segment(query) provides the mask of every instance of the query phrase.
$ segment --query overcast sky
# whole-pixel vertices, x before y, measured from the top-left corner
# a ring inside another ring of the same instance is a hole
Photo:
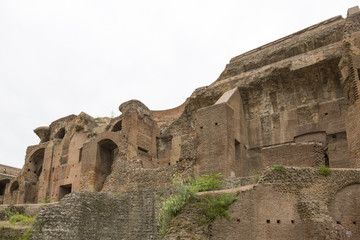
[[[95,117],[119,115],[118,107],[122,102],[132,99],[138,99],[154,111],[176,107],[185,101],[196,88],[210,84],[215,81],[231,58],[252,49],[337,15],[345,17],[348,8],[359,5],[359,1],[351,0],[320,0],[285,1],[195,0],[134,0],[124,1],[86,0],[32,1],[0,0],[0,163],[21,168],[23,164],[27,146],[38,144],[39,140],[32,130],[39,126],[48,126],[52,121],[70,114],[78,114],[83,111]]]

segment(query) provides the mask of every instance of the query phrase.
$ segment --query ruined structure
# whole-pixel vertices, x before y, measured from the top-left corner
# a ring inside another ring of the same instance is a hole
[[[20,169],[0,164],[0,205],[1,203],[2,205],[5,192],[6,185],[14,178],[20,173]]]
[[[82,191],[97,192],[123,192],[127,198],[116,200],[104,193],[96,194],[96,198],[110,206],[115,203],[126,207],[117,209],[116,222],[122,223],[111,232],[125,234],[125,239],[147,239],[158,238],[154,224],[154,207],[144,209],[144,206],[153,206],[155,201],[151,192],[169,187],[174,173],[190,176],[203,174],[212,171],[224,173],[229,179],[253,175],[268,166],[276,164],[301,167],[318,167],[324,165],[334,168],[350,168],[337,171],[332,182],[317,178],[311,170],[291,170],[295,174],[287,177],[263,177],[259,190],[249,195],[247,203],[235,202],[233,211],[240,215],[239,219],[254,227],[251,234],[245,233],[246,224],[240,227],[236,234],[244,233],[245,239],[264,239],[263,225],[253,224],[260,220],[264,225],[271,216],[260,216],[258,212],[249,210],[246,216],[239,210],[257,208],[268,209],[262,199],[269,197],[272,205],[280,201],[282,215],[289,222],[287,239],[323,239],[324,235],[314,235],[323,225],[330,229],[325,236],[336,236],[338,229],[331,223],[335,219],[345,219],[354,236],[360,237],[359,200],[358,195],[360,180],[358,170],[350,170],[360,167],[360,106],[359,100],[360,78],[360,12],[358,6],[348,10],[348,18],[335,17],[233,58],[216,81],[209,86],[199,88],[179,107],[163,111],[151,111],[141,102],[132,100],[120,105],[121,115],[112,119],[108,118],[95,119],[85,113],[67,116],[52,123],[47,127],[40,127],[34,130],[40,139],[40,143],[27,149],[24,167],[19,176],[11,180],[6,186],[4,203],[35,203],[46,198],[56,203],[69,193]],[[92,205],[88,192],[65,198],[74,203],[73,209],[65,214],[77,214],[72,226],[79,239],[103,236],[82,227],[84,203]],[[66,239],[61,224],[50,217],[51,210],[39,214],[49,222],[48,232],[37,232],[40,240],[54,228],[54,239]],[[216,229],[227,229],[222,222],[216,222],[213,227],[215,239],[235,239],[230,228],[227,234],[216,235]],[[343,205],[345,213],[341,216],[339,206],[346,196],[351,196],[352,202]],[[146,223],[141,224],[139,212],[146,212]],[[58,213],[63,208],[59,205],[49,208]],[[309,176],[308,185],[297,183],[307,180],[300,175]],[[318,186],[326,183],[329,192],[324,191]],[[74,237],[71,232],[66,231],[68,239]],[[307,231],[301,235],[290,235],[300,231]],[[281,239],[275,234],[268,239]],[[270,232],[279,231],[272,227],[268,227]],[[132,199],[135,203],[131,205],[126,199]],[[315,225],[306,221],[322,222]],[[95,209],[91,213],[102,214]],[[271,190],[266,184],[272,184]],[[277,191],[285,195],[277,195]],[[130,219],[137,219],[136,223]]]

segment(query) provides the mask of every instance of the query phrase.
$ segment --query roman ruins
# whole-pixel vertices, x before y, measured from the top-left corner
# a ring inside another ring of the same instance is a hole
[[[19,174],[0,185],[4,204],[22,204],[37,203],[46,199],[60,204],[51,205],[37,216],[45,222],[42,231],[35,231],[36,239],[101,239],[153,239],[159,239],[154,215],[156,210],[154,193],[171,186],[171,179],[175,173],[188,178],[213,171],[225,174],[227,179],[238,179],[254,175],[267,168],[255,188],[248,191],[230,207],[230,211],[234,219],[234,223],[221,219],[214,222],[207,237],[211,239],[266,239],[360,239],[360,102],[359,98],[360,80],[360,11],[358,7],[349,8],[346,18],[337,16],[235,57],[231,59],[217,80],[208,86],[199,88],[179,107],[162,111],[152,111],[139,101],[131,100],[120,105],[120,115],[113,118],[94,118],[85,113],[63,117],[44,127],[39,127],[34,130],[40,140],[39,144],[27,148],[24,166]],[[179,233],[170,229],[166,239],[191,239],[191,233]],[[276,164],[286,166],[288,173],[285,177],[272,172],[268,167]],[[324,165],[332,168],[332,174],[327,178],[316,173],[317,168]],[[116,199],[111,193],[121,192],[123,199]],[[60,205],[63,198],[66,205],[66,210]]]

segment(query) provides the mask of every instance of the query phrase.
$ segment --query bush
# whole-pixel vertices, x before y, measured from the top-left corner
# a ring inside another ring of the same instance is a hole
[[[222,195],[211,196],[206,200],[205,215],[205,219],[200,220],[203,223],[209,223],[215,220],[215,218],[219,217],[223,217],[227,219],[230,217],[228,211],[227,213],[228,208],[237,198],[231,194],[220,194]]]
[[[225,175],[221,173],[216,173],[213,171],[212,170],[210,175],[202,175],[201,178],[195,178],[195,180],[194,184],[198,186],[199,190],[198,190],[199,192],[206,191],[217,190],[221,189],[221,183],[224,181],[219,180],[219,179],[224,177]]]
[[[272,169],[280,173],[285,174],[286,174],[286,171],[283,165],[274,165],[273,164]]]
[[[177,194],[172,195],[162,203],[161,207],[156,217],[157,222],[160,227],[160,233],[165,234],[167,227],[170,222],[172,218],[174,218],[183,206],[196,198],[196,194],[198,191],[198,187],[193,184],[192,185],[192,181],[185,181],[180,178],[174,178],[173,181],[177,191]]]
[[[160,229],[159,231],[165,235],[167,227],[170,222],[177,214],[184,205],[196,199],[196,193],[200,191],[205,191],[221,189],[221,185],[219,184],[223,181],[217,180],[225,175],[220,173],[216,173],[212,171],[210,175],[203,175],[199,178],[185,180],[179,177],[175,177],[173,180],[177,193],[170,196],[170,197],[163,201],[159,211],[156,217]]]
[[[325,166],[320,166],[319,170],[319,174],[325,176],[327,176],[331,174],[331,169],[329,167]]]
[[[20,214],[16,214],[12,216],[11,216],[9,220],[11,224],[14,224],[19,223],[21,225],[33,225],[34,221],[35,221],[35,217],[33,217],[25,216]]]

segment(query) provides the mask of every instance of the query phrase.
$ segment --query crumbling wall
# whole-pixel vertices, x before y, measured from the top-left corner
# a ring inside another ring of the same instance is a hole
[[[358,220],[360,199],[359,201],[360,169],[333,169],[330,175],[326,176],[320,175],[319,170],[315,168],[285,167],[286,174],[269,167],[263,174],[258,185],[251,189],[240,193],[240,197],[231,205],[228,211],[230,215],[230,219],[218,218],[207,226],[201,226],[201,213],[195,203],[189,206],[197,209],[192,210],[186,207],[169,226],[168,235],[174,237],[164,239],[172,239],[177,236],[181,239],[191,239],[195,236],[205,234],[205,239],[246,239],[250,240],[257,239],[296,239],[300,240],[307,239],[359,239],[360,227]],[[223,194],[221,190],[211,194]],[[183,232],[179,226],[187,227]]]
[[[45,239],[64,240],[72,239],[77,240],[86,239],[90,240],[107,239],[122,239],[126,240],[151,239],[160,239],[155,219],[156,197],[154,191],[131,191],[127,192],[99,193],[83,192],[73,193],[66,196],[57,204],[52,205],[42,211],[38,214],[33,234],[30,239],[39,240]]]

